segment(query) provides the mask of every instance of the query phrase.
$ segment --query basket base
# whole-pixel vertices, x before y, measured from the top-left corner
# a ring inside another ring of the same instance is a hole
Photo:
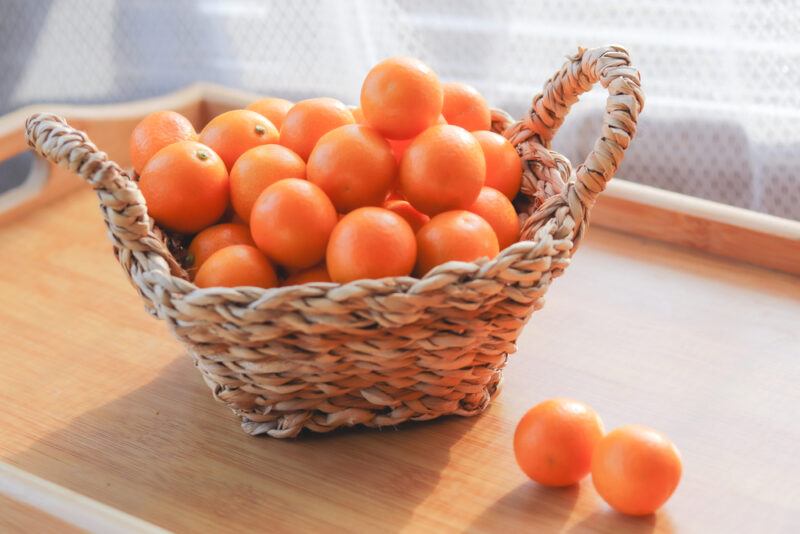
[[[279,438],[296,438],[304,429],[319,433],[329,432],[338,428],[360,426],[372,428],[395,427],[407,421],[426,421],[447,415],[472,416],[483,412],[497,393],[508,356],[516,348],[511,340],[504,340],[498,345],[495,339],[483,342],[470,337],[470,346],[459,346],[428,354],[423,351],[412,351],[413,363],[397,357],[391,363],[353,360],[342,363],[335,354],[319,353],[306,360],[297,358],[297,354],[276,355],[280,347],[268,346],[271,356],[252,360],[233,359],[218,347],[189,347],[189,352],[215,399],[227,405],[241,420],[244,433]],[[339,365],[332,365],[325,360],[334,360]],[[320,367],[319,361],[329,365]]]
[[[428,421],[447,416],[473,417],[482,413],[487,409],[493,399],[499,395],[502,388],[502,370],[497,370],[483,391],[478,395],[472,396],[479,398],[478,402],[459,402],[456,410],[446,411],[434,411],[416,412],[406,407],[393,408],[377,406],[373,409],[355,408],[347,408],[331,413],[318,410],[307,410],[280,414],[263,421],[265,414],[258,411],[249,412],[233,407],[232,411],[240,417],[242,430],[252,436],[265,435],[275,438],[295,438],[305,429],[318,433],[325,433],[344,428],[360,427],[371,428],[395,428],[410,421]]]

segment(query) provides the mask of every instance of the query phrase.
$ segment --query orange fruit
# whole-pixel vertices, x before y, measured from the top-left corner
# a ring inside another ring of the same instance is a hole
[[[308,181],[294,178],[288,178],[274,183],[263,191],[254,204],[250,218],[251,234],[259,249],[278,264],[292,268],[305,268],[313,266],[323,260],[330,235],[339,218],[332,203],[321,189]]]
[[[517,214],[510,200],[500,192],[490,187],[483,187],[477,199],[469,208],[469,210],[485,219],[494,230],[501,250],[516,242],[519,238],[520,226]]]
[[[401,199],[390,199],[385,202],[383,207],[388,210],[393,212],[402,217],[411,227],[415,233],[425,224],[431,219],[428,216],[418,211],[406,201]]]
[[[401,191],[397,187],[397,183],[395,183],[385,199],[385,202],[396,200],[405,200],[403,195]]]
[[[334,129],[321,137],[308,158],[307,175],[308,180],[317,185],[326,193],[339,213],[346,213],[359,207],[381,204],[395,181],[397,170],[397,164],[389,144],[374,128],[365,125],[351,124]]]
[[[476,214],[463,210],[455,210],[442,213],[435,216],[418,231],[416,236],[418,248],[415,272],[417,276],[422,276],[435,267],[448,261],[472,261],[484,257],[492,258],[497,255],[499,248],[497,238],[489,223]]]
[[[239,216],[235,211],[231,210],[230,209],[231,213],[230,218],[227,222],[238,224],[240,224],[246,226],[249,224],[249,219],[245,219]]]
[[[313,282],[332,282],[325,263],[322,263],[313,267],[295,272],[291,274],[282,282],[281,286],[300,285]]]
[[[234,287],[247,286],[267,288],[276,287],[278,282],[276,273],[269,261],[256,247],[241,244],[228,246],[213,253],[203,264],[199,269],[194,281],[197,286],[202,288],[213,287]]]
[[[407,139],[413,137],[435,123],[441,113],[443,96],[442,87],[434,71],[419,60],[403,57],[393,57],[381,61],[370,70],[362,85],[360,99],[361,109],[369,124],[377,129],[386,137],[392,139]]]
[[[367,122],[360,107],[350,107],[350,110],[354,118],[356,124],[367,124]]]
[[[318,140],[329,131],[341,126],[355,123],[352,113],[342,102],[332,98],[313,98],[298,102],[288,112],[281,127],[280,138],[280,144],[291,149],[303,159],[307,160]]]
[[[567,486],[577,483],[592,470],[592,454],[604,431],[602,421],[594,410],[585,404],[571,399],[550,399],[536,405],[525,414],[517,425],[513,441],[514,452],[518,465],[527,476],[540,484],[548,486]]]
[[[252,102],[245,109],[258,113],[265,117],[278,129],[280,129],[285,116],[294,104],[290,101],[285,99],[273,97],[268,97]]]
[[[161,227],[188,234],[197,232],[219,220],[225,212],[229,197],[229,179],[224,163],[212,149],[196,141],[181,141],[164,147],[153,156],[143,168],[138,185],[146,201],[148,212]]]
[[[478,141],[464,129],[450,125],[436,125],[426,130],[416,138],[406,150],[401,161],[399,175],[401,189],[407,200],[418,210],[431,216],[448,210],[468,208],[477,198],[485,179],[485,161]]]
[[[355,210],[344,216],[334,229],[327,247],[326,264],[332,280],[339,283],[343,283],[360,279],[376,279],[393,276],[405,276],[411,273],[415,265],[417,247],[413,231],[406,221],[394,212],[379,207],[364,207]]]
[[[632,515],[646,515],[654,512],[670,498],[679,483],[682,472],[682,464],[680,454],[674,444],[662,434],[652,429],[637,425],[627,425],[614,430],[607,435],[598,443],[592,458],[592,479],[597,492],[611,507],[622,513]]]
[[[242,224],[246,226],[250,223],[238,216],[230,203],[229,203],[223,215],[219,220],[218,223],[233,223]]]
[[[134,128],[129,139],[129,147],[131,163],[136,173],[140,175],[144,167],[151,157],[161,149],[175,142],[186,140],[197,140],[197,134],[191,122],[183,116],[173,111],[158,111],[145,116]]]
[[[198,233],[192,240],[188,248],[191,266],[189,272],[195,272],[213,254],[217,251],[228,246],[242,244],[255,246],[248,227],[242,224],[230,223],[222,223],[207,228]]]
[[[392,150],[397,161],[400,162],[405,151],[409,145],[413,142],[414,138],[410,138],[408,139],[402,139],[398,140],[392,139],[387,139],[392,148]],[[436,123],[437,124],[447,124],[447,123],[442,115],[440,115]]]
[[[398,163],[399,164],[402,159],[402,157],[409,145],[413,142],[414,138],[410,138],[408,139],[399,140],[387,139],[387,140],[390,145],[393,155]]]
[[[488,104],[482,95],[474,88],[466,84],[455,82],[443,83],[443,104],[442,113],[448,124],[459,126],[469,131],[484,130],[489,130],[491,126],[491,114]]]
[[[199,136],[199,140],[217,152],[229,170],[231,169],[237,159],[247,150],[256,146],[278,142],[279,135],[276,127],[261,114],[248,110],[239,109],[223,113],[214,118],[204,127]]]
[[[486,161],[486,176],[485,185],[497,189],[511,200],[515,198],[520,189],[522,176],[522,164],[519,156],[515,148],[505,137],[490,131],[477,131],[472,133],[481,146]]]
[[[231,202],[235,211],[243,220],[248,221],[253,204],[263,190],[270,185],[284,178],[306,178],[306,164],[300,157],[289,149],[280,145],[271,144],[258,146],[248,150],[239,157],[230,172]]]

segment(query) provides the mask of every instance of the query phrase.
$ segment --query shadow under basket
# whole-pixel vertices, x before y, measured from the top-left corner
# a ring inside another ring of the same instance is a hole
[[[504,366],[521,329],[533,312],[543,306],[543,297],[552,280],[565,270],[586,229],[589,209],[616,170],[633,136],[644,101],[638,71],[630,65],[628,52],[619,46],[578,50],[535,96],[529,113],[517,123],[499,109],[492,112],[492,129],[506,136],[518,150],[523,168],[523,185],[516,203],[522,222],[521,239],[488,261],[451,262],[438,266],[422,278],[404,277],[356,281],[344,284],[318,283],[278,288],[199,288],[190,281],[168,245],[164,234],[148,216],[145,201],[131,175],[101,152],[83,133],[68,126],[62,118],[49,114],[33,114],[26,123],[27,140],[36,152],[80,175],[95,188],[117,257],[152,314],[168,322],[173,332],[186,346],[215,398],[229,406],[241,419],[245,433],[283,438],[298,436],[303,428],[323,433],[341,426],[393,426],[411,420],[429,420],[445,415],[473,416],[484,410],[499,387]],[[586,161],[574,173],[568,160],[550,149],[552,139],[573,103],[597,81],[609,91],[602,133]]]

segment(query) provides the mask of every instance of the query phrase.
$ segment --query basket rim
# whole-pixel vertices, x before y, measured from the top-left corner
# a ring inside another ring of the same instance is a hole
[[[363,295],[364,290],[368,290],[375,296],[388,296],[392,294],[419,294],[441,288],[445,283],[440,279],[445,276],[448,284],[456,283],[466,284],[473,280],[482,279],[491,270],[509,262],[509,257],[523,255],[531,249],[525,243],[539,244],[538,240],[520,240],[509,246],[492,259],[484,257],[474,261],[449,261],[435,267],[422,277],[403,276],[387,277],[375,279],[360,279],[344,283],[328,282],[310,282],[298,285],[282,286],[267,288],[248,286],[199,288],[192,281],[154,269],[144,272],[144,276],[157,280],[162,277],[168,276],[172,284],[161,284],[165,290],[171,292],[169,285],[180,288],[184,299],[201,299],[205,297],[231,297],[230,305],[242,304],[241,297],[246,295],[251,304],[256,301],[262,302],[273,297],[306,297],[325,296],[335,301],[345,301],[352,297]],[[553,242],[562,242],[561,249],[570,249],[573,243],[568,237]]]

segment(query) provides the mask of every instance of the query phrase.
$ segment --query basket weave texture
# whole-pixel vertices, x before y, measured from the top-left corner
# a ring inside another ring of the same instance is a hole
[[[303,428],[322,433],[348,425],[389,426],[412,420],[427,420],[450,414],[470,416],[483,412],[497,390],[508,355],[514,352],[516,338],[533,311],[542,308],[544,295],[552,280],[564,272],[587,227],[589,210],[617,168],[635,132],[638,115],[644,104],[639,75],[624,48],[612,46],[579,51],[546,83],[525,117],[515,123],[502,111],[492,110],[492,128],[515,144],[523,166],[523,186],[517,202],[523,222],[520,240],[490,260],[445,263],[421,278],[403,277],[356,281],[346,284],[318,283],[278,288],[199,288],[190,281],[166,244],[165,236],[148,216],[144,199],[131,175],[113,162],[81,132],[69,127],[61,117],[36,113],[27,120],[27,139],[34,151],[80,175],[95,187],[117,258],[144,299],[148,311],[167,322],[176,336],[185,344],[215,398],[229,406],[241,419],[244,432],[282,438],[297,436]],[[602,132],[587,160],[573,171],[568,159],[550,149],[550,143],[573,103],[597,81],[609,91]]]

